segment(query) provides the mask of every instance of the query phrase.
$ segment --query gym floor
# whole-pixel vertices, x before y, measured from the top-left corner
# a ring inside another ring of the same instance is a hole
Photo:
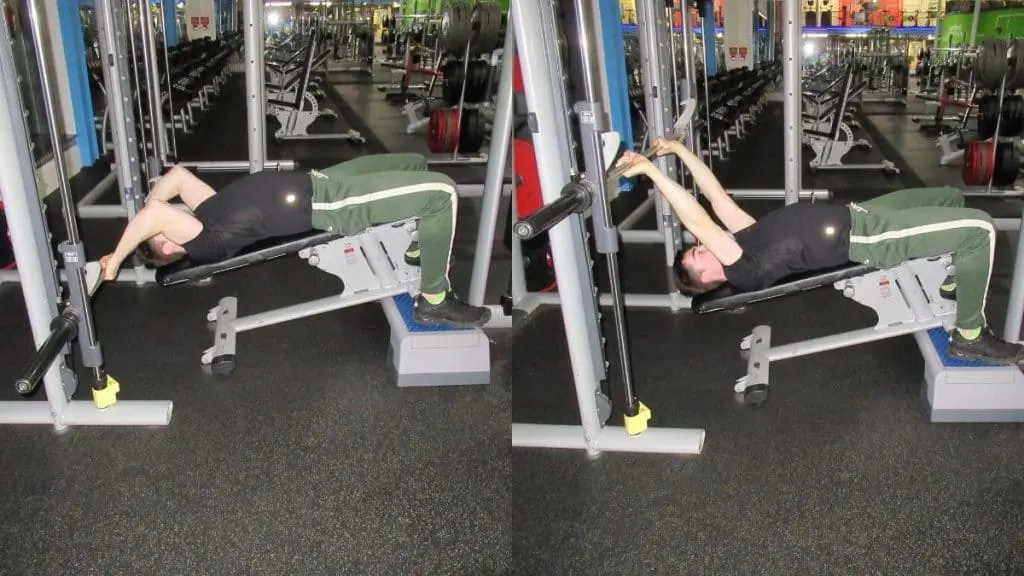
[[[769,323],[780,343],[871,325],[874,313],[824,288],[801,296],[761,303],[742,312],[701,315],[630,309],[628,319],[638,396],[653,409],[655,427],[702,427],[708,432],[704,453],[697,457],[607,454],[592,462],[578,451],[512,450],[512,532],[515,575],[559,574],[786,575],[807,574],[993,575],[1024,573],[1024,425],[940,425],[928,423],[920,396],[923,362],[912,337],[905,337],[782,362],[772,368],[773,384],[770,402],[755,409],[736,402],[731,385],[745,371],[738,345],[755,324]],[[542,309],[517,326],[510,359],[514,422],[579,424],[561,316],[557,309]],[[911,166],[936,166],[938,152],[910,121],[890,114],[862,118],[862,135],[875,143],[875,149],[854,161],[894,160],[903,173],[892,178],[875,173],[804,173],[804,187],[832,188],[838,203],[863,199],[901,187],[945,184],[949,173],[914,171]],[[769,108],[751,137],[714,170],[727,188],[783,187],[781,107]],[[629,245],[622,258],[627,291],[663,292],[661,247]],[[998,328],[1006,303],[1015,238],[1003,236],[987,311]],[[997,201],[983,204],[1000,216],[1019,215],[1020,205]],[[756,214],[779,204],[753,201],[747,205]],[[617,202],[635,204],[637,195],[628,194]],[[613,338],[609,319],[605,335]]]
[[[204,315],[222,296],[237,295],[243,312],[261,311],[335,293],[337,282],[294,258],[224,274],[207,285],[175,287],[106,285],[94,299],[97,324],[110,373],[122,382],[122,399],[171,399],[176,405],[170,427],[159,429],[82,428],[57,436],[49,427],[7,426],[0,447],[4,497],[0,500],[0,575],[288,574],[292,575],[503,574],[511,565],[508,499],[510,493],[509,390],[506,374],[507,342],[502,332],[493,333],[493,380],[490,386],[417,389],[397,389],[387,359],[389,328],[380,306],[365,305],[241,335],[238,367],[230,378],[214,378],[202,372],[198,357],[211,338]],[[245,159],[246,155],[243,80],[238,76],[203,119],[195,136],[178,140],[182,159]],[[294,158],[305,168],[322,167],[363,154],[388,151],[367,128],[374,120],[342,102],[341,117],[369,137],[366,145],[324,144],[276,146],[269,136],[269,158]],[[11,382],[33,351],[20,288],[0,286],[0,382]],[[476,234],[477,200],[466,198],[460,212],[452,275],[457,290],[467,290]],[[90,220],[81,225],[89,256],[96,259],[114,246],[123,222]],[[498,242],[489,297],[496,301],[508,278],[510,257]],[[79,197],[101,178],[106,170],[86,170],[73,181]],[[454,171],[456,180],[482,182],[482,171]],[[0,400],[18,400],[12,386],[0,386]],[[233,176],[205,176],[214,186]],[[51,220],[60,219],[56,205],[50,205]]]

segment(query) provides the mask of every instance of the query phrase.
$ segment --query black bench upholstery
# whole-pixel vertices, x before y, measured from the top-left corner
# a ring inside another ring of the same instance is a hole
[[[163,286],[169,286],[206,279],[214,275],[274,259],[279,257],[296,253],[303,249],[323,244],[342,237],[336,233],[318,231],[300,235],[272,238],[252,245],[233,257],[221,261],[206,263],[196,262],[186,258],[159,268],[156,272],[156,281]]]
[[[691,308],[695,314],[704,314],[725,310],[733,310],[751,304],[779,297],[786,296],[830,285],[838,281],[866,274],[877,269],[870,266],[851,262],[845,265],[830,269],[795,275],[783,279],[774,285],[760,290],[743,292],[729,284],[725,284],[711,291],[694,297],[691,301]]]

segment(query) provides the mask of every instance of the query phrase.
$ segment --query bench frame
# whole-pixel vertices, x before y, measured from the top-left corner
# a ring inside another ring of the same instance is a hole
[[[414,220],[371,228],[358,235],[348,237],[326,234],[312,235],[308,241],[299,240],[286,244],[296,249],[283,248],[276,251],[270,248],[235,259],[208,267],[209,275],[224,272],[282,256],[296,253],[311,265],[339,278],[345,284],[339,294],[246,316],[238,316],[238,297],[225,297],[207,313],[207,320],[214,324],[214,344],[203,352],[201,362],[219,376],[229,375],[235,368],[236,342],[238,333],[386,299],[398,295],[419,293],[420,268],[405,263],[404,254],[413,238]],[[162,270],[157,276],[163,286],[200,278],[176,278],[169,270]]]
[[[734,391],[750,404],[758,404],[766,400],[770,381],[770,367],[773,362],[930,330],[937,327],[951,329],[955,316],[955,303],[940,297],[939,287],[952,269],[951,256],[912,260],[888,270],[873,270],[861,265],[850,266],[815,276],[810,276],[751,294],[751,299],[744,300],[742,294],[727,294],[725,305],[717,305],[723,300],[708,296],[695,298],[694,312],[700,313],[737,308],[747,304],[831,284],[846,296],[875,311],[878,318],[875,326],[782,345],[772,345],[771,328],[767,325],[757,326],[741,343],[741,349],[748,352],[746,374],[735,382]]]

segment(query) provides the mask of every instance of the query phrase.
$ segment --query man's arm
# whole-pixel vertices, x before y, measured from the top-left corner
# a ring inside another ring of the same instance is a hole
[[[182,200],[190,210],[195,210],[197,206],[212,196],[216,194],[215,190],[187,169],[181,166],[175,166],[161,177],[145,199],[147,204],[154,201],[168,203],[180,196]]]
[[[737,205],[703,161],[681,143],[677,141],[669,141],[666,146],[673,153],[677,156],[690,171],[701,192],[709,201],[715,214],[731,233],[736,233],[750,226],[757,221]]]
[[[720,228],[707,213],[696,199],[676,182],[662,173],[652,164],[648,163],[649,168],[645,171],[659,191],[667,200],[685,228],[697,238],[723,265],[728,266],[739,260],[743,253],[741,248],[730,234]]]
[[[196,237],[202,230],[202,224],[195,218],[159,200],[151,200],[128,223],[113,253],[103,259],[104,277],[109,280],[116,278],[117,272],[123,261],[137,249],[142,243],[159,234],[163,234],[171,241],[180,245],[188,242]]]

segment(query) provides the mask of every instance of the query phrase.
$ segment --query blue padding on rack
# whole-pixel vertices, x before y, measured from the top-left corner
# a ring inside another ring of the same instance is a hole
[[[702,39],[712,38],[712,41],[703,41],[704,49],[704,61],[706,64],[707,77],[712,77],[716,75],[718,62],[715,33],[716,34],[714,15],[714,4],[713,0],[706,0],[704,4],[704,10],[702,16]]]
[[[92,166],[99,158],[99,149],[86,61],[79,2],[75,0],[61,0],[58,4],[58,14],[71,100],[75,123],[76,142],[83,166]]]
[[[161,0],[161,4],[164,14],[164,22],[165,26],[164,33],[167,47],[174,47],[178,45],[179,41],[178,34],[176,9],[174,0]]]
[[[602,22],[602,39],[606,56],[606,76],[608,80],[609,106],[611,121],[610,129],[618,133],[626,150],[633,150],[633,135],[625,59],[622,55],[625,51],[622,27],[618,25],[621,21],[621,8],[619,0],[601,0],[600,11]],[[620,178],[620,192],[627,192],[632,189],[632,181]]]
[[[967,368],[990,367],[994,365],[981,361],[969,361],[961,360],[951,356],[948,352],[949,334],[944,328],[940,327],[929,329],[928,334],[929,338],[938,356],[943,365],[948,368]]]
[[[424,324],[416,321],[414,316],[415,308],[415,303],[412,297],[408,293],[393,297],[394,303],[409,331],[413,333],[448,332],[465,331],[468,329],[439,325],[434,325]]]

